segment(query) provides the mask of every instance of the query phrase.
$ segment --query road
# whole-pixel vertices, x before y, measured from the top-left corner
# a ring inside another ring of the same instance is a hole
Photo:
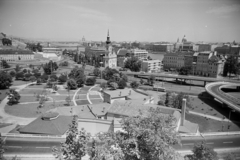
[[[219,88],[224,85],[228,85],[239,86],[240,84],[224,82],[217,82],[213,83],[210,83],[205,86],[206,91],[211,95],[222,102],[226,104],[227,104],[227,106],[239,112],[240,112],[240,103],[239,103],[240,101],[234,98],[233,98],[222,92],[221,92]]]
[[[56,138],[52,139],[46,138],[21,138],[7,137],[9,138],[5,138],[5,153],[8,154],[52,154],[51,149],[54,145],[59,147],[61,142],[64,142],[64,139]],[[208,145],[213,147],[215,149],[226,149],[239,148],[238,152],[240,149],[240,135],[234,135],[228,136],[230,135],[227,136],[221,136],[189,137],[182,137],[182,142],[181,140],[182,145],[178,145],[172,146],[178,151],[185,151],[192,150],[193,147],[195,143],[205,141]],[[238,157],[240,157],[240,152],[239,153]],[[90,147],[91,143],[89,143]]]

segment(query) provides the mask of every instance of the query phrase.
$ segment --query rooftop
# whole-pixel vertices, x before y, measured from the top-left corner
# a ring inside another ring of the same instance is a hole
[[[23,54],[32,54],[34,53],[28,50],[19,50],[5,49],[0,49],[0,54],[3,55],[9,54],[8,55],[12,54],[10,55],[14,54],[18,54],[22,55]]]
[[[20,133],[32,134],[36,134],[53,135],[62,135],[68,130],[70,123],[71,125],[72,117],[70,116],[63,116],[61,115],[56,118],[51,120],[49,120],[43,119],[41,116],[36,119],[32,122],[19,130]]]

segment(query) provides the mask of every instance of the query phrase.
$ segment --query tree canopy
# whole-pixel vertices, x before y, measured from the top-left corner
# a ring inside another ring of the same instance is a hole
[[[58,66],[56,62],[50,61],[49,62],[43,65],[43,69],[45,73],[45,74],[49,75],[53,73],[52,72],[58,69]]]
[[[85,76],[84,70],[83,68],[75,67],[75,68],[71,70],[70,74],[68,75],[70,79],[71,78],[74,79],[76,82],[78,87],[81,87],[84,83],[85,85],[86,78],[86,74]]]
[[[125,62],[124,67],[130,69],[131,71],[138,72],[141,70],[141,61],[136,57],[130,57],[132,58],[128,58]]]
[[[238,57],[236,56],[230,55],[226,60],[223,71],[223,76],[227,76],[228,75],[230,76],[232,74],[237,74],[238,68],[239,70],[238,65],[239,65],[238,61]]]
[[[12,78],[10,74],[6,72],[2,71],[0,71],[0,89],[5,89],[9,88],[12,84]]]

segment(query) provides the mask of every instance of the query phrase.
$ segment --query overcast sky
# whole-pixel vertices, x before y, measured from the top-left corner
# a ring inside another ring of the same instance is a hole
[[[225,42],[240,41],[240,0],[118,0],[29,0],[0,0],[0,31],[7,34],[29,38],[37,38],[53,40],[81,40],[84,35],[87,40],[105,41],[108,28],[110,31],[111,40],[118,41],[167,41],[174,42],[186,35],[187,39],[194,42],[200,41],[211,42]]]

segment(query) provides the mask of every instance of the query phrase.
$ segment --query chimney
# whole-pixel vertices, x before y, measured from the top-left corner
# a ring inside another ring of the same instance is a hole
[[[181,118],[181,126],[184,126],[185,121],[185,117],[186,105],[186,99],[183,99],[182,103],[182,107]]]

